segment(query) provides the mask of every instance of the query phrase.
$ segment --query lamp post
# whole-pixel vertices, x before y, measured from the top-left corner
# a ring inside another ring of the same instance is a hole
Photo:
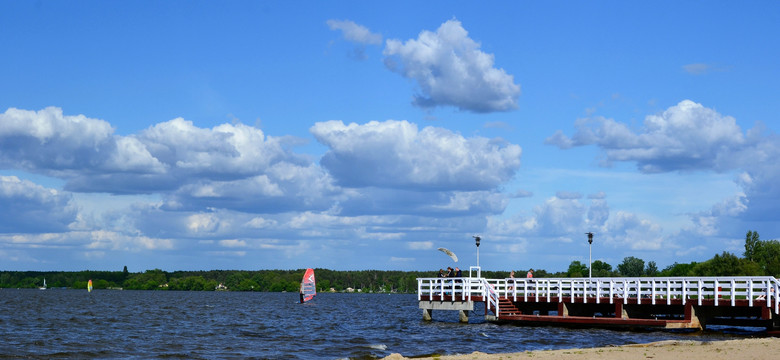
[[[480,242],[481,238],[478,236],[473,236],[475,240],[477,249],[477,267],[479,267],[479,250]]]
[[[589,235],[588,236],[589,250],[589,281],[592,276],[592,251],[593,233],[589,232],[585,234]]]

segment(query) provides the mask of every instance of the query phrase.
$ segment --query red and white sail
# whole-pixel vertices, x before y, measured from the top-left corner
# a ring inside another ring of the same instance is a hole
[[[310,268],[305,271],[305,273],[302,280],[300,290],[302,303],[312,300],[316,294],[316,288],[314,270]]]

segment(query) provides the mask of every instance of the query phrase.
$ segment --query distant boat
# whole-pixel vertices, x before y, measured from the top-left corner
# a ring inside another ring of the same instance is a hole
[[[305,273],[302,280],[299,293],[300,293],[300,302],[304,303],[313,299],[316,295],[316,288],[314,270],[310,268],[305,271]]]
[[[46,281],[44,277],[43,282],[43,286],[38,288],[41,290],[46,290],[47,288]]]
[[[91,278],[89,281],[88,279],[87,288],[88,292],[91,292],[93,289],[93,284]]]

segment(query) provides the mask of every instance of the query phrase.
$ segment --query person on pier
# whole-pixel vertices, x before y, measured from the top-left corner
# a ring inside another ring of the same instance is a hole
[[[515,277],[515,272],[516,271],[512,270],[509,275],[509,278],[514,279]],[[514,286],[511,285],[507,287],[507,291],[511,292],[513,290]],[[512,280],[511,283],[514,284],[514,280]]]

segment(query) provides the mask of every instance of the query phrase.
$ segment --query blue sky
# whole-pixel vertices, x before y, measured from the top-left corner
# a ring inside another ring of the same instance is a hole
[[[741,256],[746,231],[758,231],[763,239],[778,239],[780,128],[780,41],[780,5],[773,2],[494,2],[489,5],[456,1],[402,2],[129,2],[1,2],[0,9],[0,265],[3,270],[122,270],[294,269],[298,268],[431,270],[453,265],[437,248],[446,247],[457,253],[461,269],[477,263],[473,235],[481,235],[480,265],[489,270],[566,269],[572,260],[588,262],[587,232],[594,232],[593,259],[616,265],[629,255],[656,262],[661,269],[676,262],[704,261],[726,250]]]

